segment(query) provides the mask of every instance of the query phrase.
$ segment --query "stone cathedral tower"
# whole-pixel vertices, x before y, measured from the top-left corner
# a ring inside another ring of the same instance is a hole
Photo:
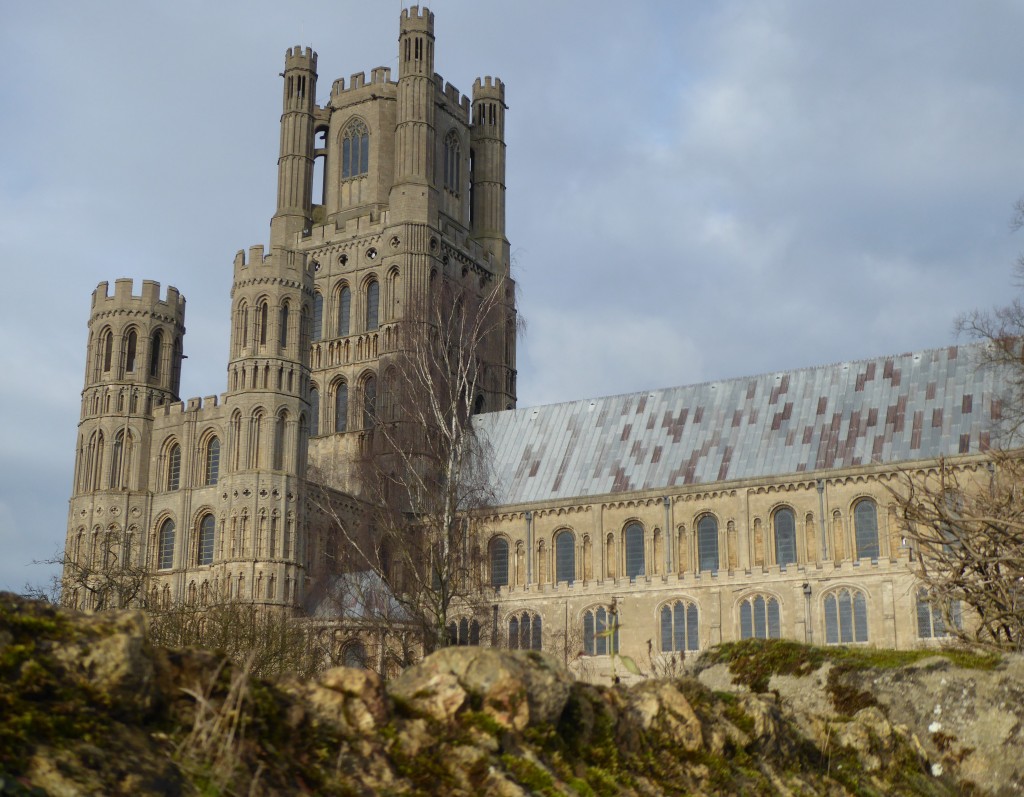
[[[444,283],[469,296],[497,290],[502,317],[481,353],[475,412],[515,407],[515,308],[505,228],[504,85],[492,77],[477,79],[470,99],[435,73],[434,14],[417,6],[401,11],[397,82],[384,66],[334,82],[325,105],[317,104],[317,53],[294,46],[285,54],[276,209],[271,220],[269,248],[254,246],[234,259],[226,393],[201,399],[179,400],[185,301],[176,290],[146,281],[136,296],[130,280],[118,280],[112,297],[103,282],[93,296],[87,364],[66,547],[65,584],[76,606],[103,609],[124,600],[96,590],[105,571],[145,573],[145,586],[130,601],[152,606],[224,597],[288,606],[301,603],[322,545],[310,531],[307,468],[314,465],[323,485],[339,496],[359,490],[349,470],[380,416],[390,364],[410,342],[405,328],[426,329],[436,297],[453,295],[430,289]]]

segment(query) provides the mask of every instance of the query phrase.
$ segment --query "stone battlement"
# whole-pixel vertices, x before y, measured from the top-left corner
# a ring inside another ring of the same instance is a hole
[[[109,281],[101,281],[92,295],[92,311],[119,309],[123,308],[137,310],[145,308],[158,309],[183,319],[186,300],[174,286],[167,286],[165,299],[160,298],[160,283],[152,280],[143,280],[140,294],[133,293],[134,281],[130,278],[120,278],[115,280],[113,296],[109,292]]]
[[[285,68],[308,68],[315,71],[317,62],[317,53],[310,47],[295,46],[286,50],[286,61]]]
[[[464,121],[468,121],[470,109],[470,98],[462,94],[458,88],[450,82],[446,82],[440,74],[434,73],[434,80],[438,90],[438,93],[444,97],[453,109],[457,108],[461,110],[464,115]]]
[[[475,79],[472,92],[474,101],[485,98],[492,99],[500,99],[504,104],[505,91],[505,87],[503,82],[499,78],[490,76]]]
[[[233,264],[234,276],[235,281],[252,278],[252,270],[269,269],[273,267],[296,272],[308,272],[312,278],[314,272],[313,267],[301,253],[287,251],[283,253],[286,259],[284,263],[275,262],[273,253],[265,254],[265,247],[261,244],[250,246],[247,259],[245,250],[238,250],[235,256]]]
[[[335,97],[373,85],[381,86],[385,84],[398,85],[391,78],[391,68],[382,66],[371,69],[369,83],[367,81],[365,72],[353,73],[349,79],[349,84],[346,88],[345,78],[338,78],[332,83],[331,98]]]
[[[400,22],[402,31],[419,29],[432,31],[434,22],[434,14],[425,6],[421,7],[417,5],[412,5],[407,9],[402,9]]]

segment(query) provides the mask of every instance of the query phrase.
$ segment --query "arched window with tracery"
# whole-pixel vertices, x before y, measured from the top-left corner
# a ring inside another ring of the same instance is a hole
[[[369,132],[365,123],[359,119],[352,119],[342,133],[342,180],[360,176],[368,173],[369,147]]]
[[[478,620],[464,617],[457,621],[450,621],[447,627],[448,643],[452,646],[476,646],[480,644],[480,633],[481,627]]]
[[[570,530],[565,529],[556,533],[554,542],[555,564],[555,581],[572,584],[575,580],[576,570],[576,545],[574,533]]]
[[[921,588],[917,591],[915,602],[918,638],[925,639],[947,637],[951,634],[941,602],[929,594],[927,588]],[[958,629],[962,628],[962,612],[960,600],[952,600],[948,607],[948,615],[954,627]]]
[[[459,137],[454,129],[446,135],[444,142],[443,176],[444,186],[448,191],[456,195],[460,194],[461,154]]]
[[[199,526],[199,530],[197,560],[198,565],[208,565],[212,564],[214,556],[215,530],[215,519],[212,514],[208,513],[202,517]]]
[[[490,575],[490,583],[493,588],[501,587],[509,585],[509,543],[505,538],[497,537],[492,540],[489,547]]]
[[[779,601],[773,596],[756,594],[747,597],[740,604],[740,633],[741,639],[755,638],[762,639],[778,639],[781,635],[781,617]]]
[[[630,523],[624,530],[625,564],[625,575],[631,579],[645,575],[645,552],[644,529],[637,523]]]
[[[785,506],[776,510],[773,517],[776,564],[784,566],[792,563],[796,563],[797,559],[796,530],[795,515],[792,509]]]
[[[874,501],[870,499],[861,499],[854,507],[854,518],[856,553],[856,558],[868,558],[877,559],[879,555],[879,546],[877,512],[877,507]]]
[[[175,537],[175,525],[173,519],[167,518],[161,525],[158,537],[158,546],[157,551],[158,559],[157,568],[163,570],[173,568]]]
[[[346,336],[350,333],[351,321],[351,290],[347,285],[343,285],[339,291],[338,298],[337,333],[339,337]]]
[[[509,617],[508,624],[508,647],[513,650],[542,650],[543,623],[541,618],[538,614],[525,610]]]
[[[603,606],[599,606],[585,611],[583,617],[584,654],[593,656],[615,654],[619,649],[619,627],[616,613]]]
[[[826,644],[843,644],[855,642],[868,642],[867,600],[865,594],[859,590],[845,587],[828,592],[823,599]]]
[[[704,515],[698,520],[697,529],[698,569],[702,572],[716,572],[719,568],[719,534],[717,519],[711,515]]]
[[[378,329],[379,325],[379,283],[375,280],[371,280],[366,287],[366,331],[372,331]]]
[[[663,605],[660,610],[661,652],[695,651],[699,649],[699,631],[697,606],[694,602],[685,600],[677,601]]]

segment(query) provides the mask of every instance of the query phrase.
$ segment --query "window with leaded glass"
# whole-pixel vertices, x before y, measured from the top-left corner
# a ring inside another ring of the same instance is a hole
[[[856,558],[877,558],[879,554],[879,547],[877,513],[877,508],[875,502],[869,499],[863,499],[857,503],[854,509],[854,518],[856,549]]]
[[[776,639],[781,637],[781,628],[780,605],[775,597],[758,594],[750,596],[742,601],[740,605],[740,613],[741,639],[755,638],[764,639]]]
[[[940,603],[931,597],[926,589],[920,588],[916,596],[917,636],[923,639],[948,637],[951,633],[947,625],[945,616]],[[961,605],[959,601],[954,600],[949,603],[949,615],[954,625],[958,629],[962,628],[962,616]]]
[[[508,623],[508,645],[511,650],[542,650],[542,620],[540,616],[527,610],[510,616]]]
[[[490,545],[490,582],[492,587],[500,587],[509,585],[509,542],[503,538],[495,538]]]
[[[825,644],[842,644],[868,641],[867,602],[864,593],[855,589],[844,588],[826,594],[823,603],[825,626]]]
[[[179,445],[176,443],[170,447],[168,455],[167,490],[171,491],[180,489],[181,450]]]
[[[631,523],[625,529],[624,534],[625,556],[625,572],[627,577],[631,579],[645,574],[644,537],[644,530],[638,523]]]
[[[797,562],[796,528],[794,511],[786,506],[775,511],[773,518],[775,545],[776,563],[782,566]]]
[[[661,639],[661,652],[690,651],[695,651],[699,649],[698,605],[690,601],[676,601],[662,606],[660,613]]]
[[[323,313],[323,296],[318,292],[314,294],[312,325],[312,335],[311,340],[315,342],[320,340],[322,335]]]
[[[555,535],[555,582],[561,582],[574,583],[576,571],[575,552],[575,538],[573,532],[564,530]]]
[[[168,518],[163,523],[160,528],[158,542],[158,569],[171,569],[173,565],[175,538],[175,526],[174,521]]]
[[[215,530],[215,520],[213,514],[205,514],[200,522],[199,530],[197,563],[200,565],[212,565],[214,554]]]
[[[335,410],[334,415],[335,431],[340,433],[347,431],[348,397],[348,386],[346,382],[342,381],[336,386],[335,393]]]
[[[338,297],[338,313],[337,336],[345,336],[349,334],[350,330],[351,302],[351,291],[347,286],[343,286],[340,291]]]
[[[587,610],[583,616],[584,651],[586,655],[607,655],[617,653],[619,649],[619,628],[616,614],[602,606],[594,609]]]
[[[342,135],[342,179],[348,179],[368,173],[369,141],[368,128],[362,120],[353,119],[346,127]]]
[[[707,571],[714,572],[719,569],[719,556],[718,523],[715,517],[710,515],[705,515],[698,520],[697,527],[698,569],[703,572]]]
[[[219,478],[220,444],[218,437],[211,437],[207,443],[206,448],[205,475],[205,485],[216,485]]]
[[[379,325],[379,283],[375,280],[368,283],[366,290],[366,331],[372,331],[378,329]]]
[[[309,432],[310,436],[317,436],[319,433],[319,392],[316,387],[311,387],[309,396],[310,412],[310,430]]]

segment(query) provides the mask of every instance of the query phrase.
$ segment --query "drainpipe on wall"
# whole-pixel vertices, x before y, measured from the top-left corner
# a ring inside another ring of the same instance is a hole
[[[534,554],[533,550],[532,533],[532,512],[526,511],[524,515],[527,524],[526,533],[526,578],[525,589],[529,589],[532,582],[532,559]]]
[[[819,506],[821,539],[821,560],[823,561],[829,558],[827,542],[826,528],[825,507],[824,500],[825,482],[822,478],[817,480],[817,488],[819,496]]]
[[[672,526],[670,514],[671,510],[671,502],[669,496],[663,497],[663,503],[665,510],[665,571],[666,575],[674,572],[673,567],[673,552],[675,535]]]

